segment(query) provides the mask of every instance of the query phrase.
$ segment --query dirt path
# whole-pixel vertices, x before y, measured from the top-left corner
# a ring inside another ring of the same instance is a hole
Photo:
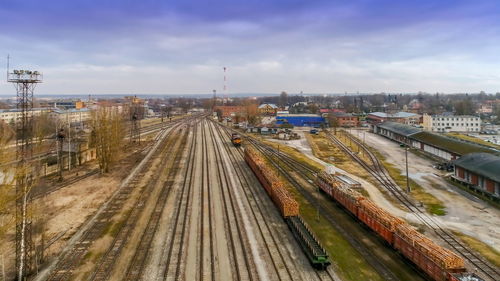
[[[388,200],[386,198],[379,188],[378,188],[371,183],[362,178],[347,172],[339,168],[332,164],[326,162],[318,158],[314,155],[311,147],[305,136],[309,132],[305,131],[298,131],[298,134],[302,137],[298,140],[286,140],[288,141],[271,140],[277,142],[282,143],[296,149],[301,152],[313,161],[314,161],[322,165],[330,172],[336,172],[347,175],[353,179],[361,183],[363,187],[368,193],[371,199],[380,206],[394,214],[400,217],[402,217],[411,221],[418,221],[410,213],[406,212],[395,206]]]

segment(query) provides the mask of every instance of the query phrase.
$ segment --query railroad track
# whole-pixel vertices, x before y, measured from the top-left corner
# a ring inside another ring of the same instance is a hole
[[[392,179],[383,165],[368,147],[356,138],[345,132],[344,133],[367,155],[372,163],[371,165],[367,163],[357,154],[349,149],[350,148],[329,132],[325,133],[329,139],[347,153],[351,158],[357,162],[366,170],[383,186],[404,206],[420,220],[424,224],[434,231],[434,233],[459,254],[475,267],[474,270],[480,271],[486,277],[494,281],[500,280],[500,270],[483,259],[451,234],[449,231],[445,230],[441,224],[430,216],[424,211],[419,208],[401,189]]]
[[[244,192],[245,198],[249,205],[252,216],[257,223],[258,230],[263,239],[266,250],[271,259],[274,269],[279,280],[301,280],[299,274],[289,265],[293,257],[287,252],[283,250],[279,243],[283,238],[278,236],[269,224],[268,212],[276,212],[275,208],[271,203],[268,207],[264,202],[267,198],[267,194],[260,195],[253,187],[260,184],[244,162],[244,153],[242,148],[230,148],[229,145],[223,145],[232,161],[238,174],[238,180]],[[230,135],[226,129],[216,124],[215,124],[218,133],[221,139],[229,139]],[[336,280],[333,277],[330,271],[319,273],[314,270],[320,280]],[[276,249],[276,253],[272,253],[271,246]]]
[[[271,158],[268,158],[274,166],[280,170],[289,181],[305,196],[307,200],[316,204],[316,200],[308,193],[304,190],[302,186],[285,170],[281,166],[277,164],[275,159]],[[246,139],[267,157],[269,156],[270,150],[273,154],[278,152],[272,150],[272,149],[266,145],[262,144],[254,139],[246,136]],[[313,270],[316,277],[320,280],[339,280],[339,278],[333,273],[331,268],[328,268],[327,270],[320,272]],[[287,273],[288,277],[286,278],[279,276],[280,280],[296,280],[300,276],[295,276],[291,273],[289,268],[287,266]],[[234,131],[233,130],[216,124],[220,127],[224,128],[226,134],[226,138],[229,139],[230,135],[230,131]],[[239,157],[243,160],[243,150],[241,149],[237,149]],[[302,169],[306,169],[310,172],[314,172],[316,171],[308,167],[302,166]],[[283,254],[279,251],[280,258],[284,260]],[[334,219],[330,218],[332,223],[335,223]],[[267,224],[266,220],[262,220],[266,223],[266,227],[269,228]],[[245,188],[245,190],[252,190],[249,188]],[[390,280],[397,280],[395,279],[387,279]],[[234,154],[233,157],[237,157]],[[241,166],[238,168],[241,170]],[[272,238],[272,239],[274,243],[274,238]],[[241,161],[243,163],[245,162]]]
[[[206,125],[205,121],[202,121],[201,139],[202,141],[202,171],[200,197],[201,198],[199,207],[201,211],[200,222],[200,240],[201,244],[200,248],[199,263],[198,280],[203,280],[207,279],[204,264],[205,260],[209,261],[210,269],[209,276],[210,274],[210,280],[215,280],[215,271],[214,248],[214,236],[212,219],[212,204],[210,180],[208,149],[206,133]],[[207,225],[209,229],[208,232],[209,236],[208,240],[209,240],[208,246],[204,244],[206,241],[205,237]],[[207,253],[204,251],[208,249]],[[209,258],[205,257],[206,254]],[[207,224],[205,224],[208,219]],[[205,214],[208,213],[208,216]]]
[[[175,178],[180,168],[179,164],[184,154],[183,152],[185,148],[188,135],[187,127],[184,135],[180,141],[181,143],[169,170],[167,180],[164,184],[156,202],[153,212],[149,218],[146,228],[142,235],[131,262],[130,263],[124,280],[139,280],[143,272],[144,268],[153,239],[158,227],[161,216],[173,186]]]
[[[165,250],[163,255],[163,259],[166,263],[162,265],[164,269],[160,276],[164,280],[179,280],[181,273],[181,266],[183,258],[185,244],[185,239],[188,226],[188,215],[190,203],[192,196],[192,185],[194,174],[195,156],[198,144],[198,140],[196,136],[199,127],[199,123],[194,123],[192,137],[189,146],[189,150],[187,160],[187,167],[184,172],[183,177],[183,182],[179,193],[176,200],[177,204],[175,209],[173,223],[171,221],[172,229],[167,238],[168,244],[163,247]]]
[[[54,269],[46,280],[69,280],[74,270],[84,258],[93,242],[98,239],[109,225],[114,215],[115,215],[120,211],[134,189],[145,174],[150,168],[155,158],[150,156],[136,176],[132,178],[128,184],[122,187],[105,205],[104,209],[97,216],[91,225],[76,242],[61,258],[57,263]],[[161,142],[158,147],[164,147],[174,130],[173,128],[168,132],[166,133],[165,137]]]
[[[135,227],[137,222],[145,207],[156,184],[162,185],[161,189],[158,195],[155,199],[155,206],[151,214],[149,215],[147,224],[136,248],[123,280],[139,280],[143,271],[153,239],[158,227],[160,218],[171,190],[174,179],[178,170],[178,165],[182,157],[188,135],[188,130],[185,122],[192,122],[191,118],[177,123],[171,128],[174,131],[182,133],[181,137],[166,144],[160,155],[164,155],[159,166],[161,170],[155,174],[158,174],[155,179],[150,181],[148,185],[126,219],[126,224],[121,228],[113,241],[112,246],[101,259],[96,269],[89,280],[108,280],[113,266],[121,253],[123,248]],[[163,183],[159,182],[162,180],[161,175],[165,169],[168,171],[167,181]],[[175,156],[173,159],[169,157],[171,152]],[[162,168],[167,166],[170,168]]]
[[[315,170],[306,166],[281,152],[279,152],[273,148],[253,140],[252,139],[252,144],[267,157],[272,164],[311,204],[318,207],[318,212],[322,214],[326,220],[328,220],[350,243],[365,259],[385,280],[399,280],[381,261],[377,259],[357,241],[350,236],[335,220],[328,212],[322,212],[321,209],[327,210],[327,207],[317,199],[300,184],[287,169],[283,168],[284,167],[277,162],[280,161],[291,170],[297,172],[305,179],[312,184],[315,179],[311,173]]]
[[[241,211],[238,207],[238,203],[235,198],[236,196],[235,192],[236,187],[232,185],[227,172],[227,168],[223,166],[225,162],[223,158],[221,146],[225,148],[224,144],[217,141],[217,134],[213,125],[207,122],[212,143],[215,150],[215,160],[217,164],[219,185],[224,199],[223,204],[226,220],[226,226],[230,233],[231,249],[234,257],[236,272],[236,280],[254,280],[258,279],[253,268],[254,261],[249,257],[253,256],[246,250],[251,248],[250,247],[244,233]],[[234,242],[238,239],[239,243]],[[243,270],[239,268],[243,266]],[[237,248],[236,244],[240,246]]]

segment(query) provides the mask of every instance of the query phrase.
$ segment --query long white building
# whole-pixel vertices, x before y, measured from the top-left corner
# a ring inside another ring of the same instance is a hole
[[[429,131],[436,132],[479,132],[481,128],[481,120],[479,117],[466,115],[433,115],[423,114],[423,125],[424,129]]]
[[[20,117],[21,119],[21,110],[17,109],[0,109],[0,120],[4,121],[6,123],[15,123]],[[33,116],[39,116],[43,113],[47,113],[51,110],[48,108],[34,108],[32,111]]]
[[[34,117],[42,115],[44,113],[49,114],[50,117],[55,119],[62,123],[79,123],[88,121],[92,117],[89,108],[73,109],[64,110],[56,108],[35,108],[31,111]],[[6,109],[4,110],[0,109],[0,119],[6,123],[14,123],[21,117],[20,110],[16,109]]]

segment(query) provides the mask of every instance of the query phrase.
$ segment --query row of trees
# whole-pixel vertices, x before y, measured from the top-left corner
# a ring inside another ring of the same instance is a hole
[[[125,128],[124,119],[122,115],[112,108],[104,107],[92,112],[91,126],[90,147],[95,147],[98,162],[101,172],[108,173],[112,164],[116,161],[120,153],[125,135]]]

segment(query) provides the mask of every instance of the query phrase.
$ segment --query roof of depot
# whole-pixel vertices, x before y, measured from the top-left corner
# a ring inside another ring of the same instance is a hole
[[[372,112],[368,114],[370,115],[377,116],[377,117],[384,118],[407,118],[419,116],[418,114],[407,112],[399,112],[391,114],[390,114],[383,112]]]
[[[378,125],[377,126],[379,127],[393,132],[407,137],[416,133],[418,133],[422,131],[421,129],[415,127],[400,123],[394,122],[385,122]]]
[[[463,168],[479,175],[481,175],[490,179],[497,182],[500,182],[500,157],[487,153],[470,153],[454,161],[455,165]]]
[[[411,139],[413,139],[421,142],[459,155],[463,155],[471,153],[476,153],[483,152],[495,154],[499,154],[499,151],[494,149],[468,142],[429,132],[423,131],[411,135]]]

